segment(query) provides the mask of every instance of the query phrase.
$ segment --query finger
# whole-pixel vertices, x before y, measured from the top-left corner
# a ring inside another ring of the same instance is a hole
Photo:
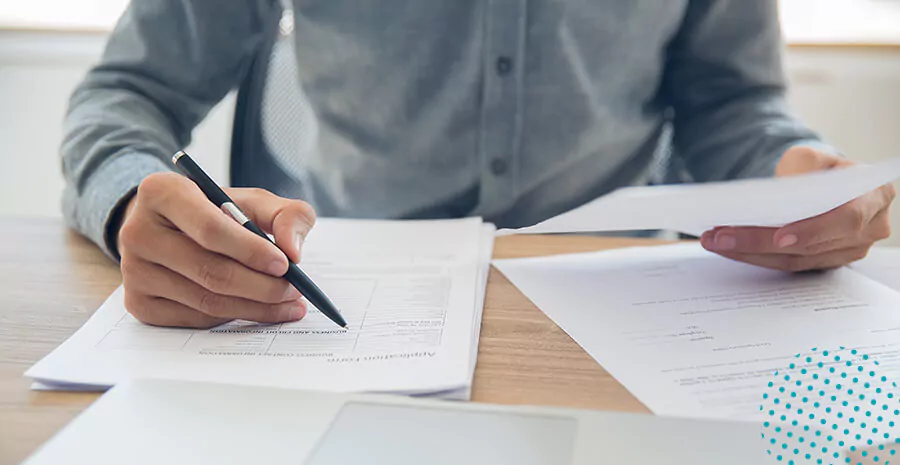
[[[850,247],[883,238],[885,232],[889,235],[889,223],[886,212],[880,221],[875,221],[889,206],[893,197],[893,187],[889,185],[877,189],[821,215],[784,226],[774,234],[775,243],[780,245],[783,253],[795,253],[814,254],[830,250]]]
[[[797,236],[783,235],[779,238],[780,229],[761,227],[725,227],[701,236],[701,245],[708,250],[717,253],[762,254],[814,255],[830,251],[848,248],[874,242],[865,239],[858,234],[847,233],[843,235],[834,232],[832,239],[830,233],[821,233],[822,241],[810,244],[805,241],[801,241]],[[815,222],[810,223],[810,229],[819,228],[834,228],[832,219],[817,217]]]
[[[158,264],[171,270],[214,293],[266,303],[281,303],[299,299],[302,295],[286,280],[255,271],[228,257],[206,250],[185,235],[151,223],[147,223],[123,232],[121,240],[124,244],[122,269],[123,275],[140,274],[144,269],[139,266],[141,260]],[[150,277],[143,277],[147,283],[155,287],[162,286]],[[132,256],[139,258],[132,261]],[[128,266],[136,265],[135,269]]]
[[[877,213],[866,229],[865,237],[869,240],[873,242],[889,238],[891,235],[891,231],[890,206]]]
[[[275,304],[269,304],[213,293],[176,273],[156,264],[138,261],[129,270],[129,287],[136,293],[169,300],[214,318],[227,320],[240,319],[263,323],[277,323],[301,320],[306,315],[306,304],[299,300]]]
[[[288,256],[292,262],[299,262],[303,242],[316,221],[316,216],[312,207],[307,202],[280,197],[268,191],[261,189],[233,189],[228,191],[232,197],[251,218],[264,230],[273,234],[278,245]]]
[[[867,220],[863,216],[857,201],[852,201],[823,214],[787,225],[779,229],[773,236],[773,240],[778,246],[781,253],[801,253],[809,247],[821,245],[818,251],[822,252],[834,249],[841,239],[848,239],[855,240]]]
[[[777,249],[773,243],[773,236],[776,230],[775,228],[755,227],[720,227],[706,233],[701,237],[701,245],[708,250],[719,253],[727,252],[734,253],[775,253]]]
[[[784,226],[780,229],[759,227],[729,227],[717,228],[714,233],[701,237],[701,244],[710,251],[749,254],[778,254],[811,255],[863,245],[885,237],[890,232],[889,221],[885,221],[887,213],[879,222],[874,220],[888,208],[890,194],[878,189],[821,215]]]
[[[823,244],[833,243],[843,238],[858,239],[870,220],[877,212],[869,212],[867,208],[868,194],[820,215],[787,225],[779,229],[774,236],[776,242],[784,249],[802,250],[808,247]]]
[[[216,318],[202,313],[187,307],[179,303],[157,297],[152,297],[126,291],[124,298],[125,307],[137,320],[149,325],[169,327],[198,328],[210,328],[226,322],[227,319]]]
[[[255,270],[280,277],[286,273],[288,264],[285,255],[269,242],[247,230],[214,206],[196,185],[189,180],[174,173],[159,173],[146,178],[138,188],[139,202],[147,202],[151,209],[167,220],[177,229],[185,233],[204,248],[232,258]]]
[[[838,250],[810,256],[786,254],[746,254],[730,252],[717,252],[722,256],[737,261],[767,268],[791,272],[831,269],[840,267],[861,259],[867,255],[870,246],[863,246]]]
[[[790,244],[790,241],[778,243],[777,235],[778,229],[774,228],[750,227],[741,227],[739,228],[723,228],[701,237],[701,245],[708,250],[717,253],[750,254],[814,255],[823,253],[873,243],[862,239],[858,236],[837,237],[833,239],[808,245],[804,244]]]

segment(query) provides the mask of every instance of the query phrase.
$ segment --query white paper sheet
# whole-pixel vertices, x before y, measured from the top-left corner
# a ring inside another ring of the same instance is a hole
[[[831,272],[794,275],[733,262],[702,250],[696,243],[593,253],[495,261],[494,265],[647,407],[657,414],[690,417],[753,419],[759,414],[760,396],[775,371],[787,367],[797,354],[817,348],[854,347],[880,358],[884,373],[895,379],[900,372],[900,294],[847,268]]]
[[[900,247],[876,247],[871,250],[866,258],[857,262],[853,263],[850,267],[862,274],[900,292]]]
[[[465,391],[471,383],[484,290],[494,230],[477,219],[405,222],[340,220],[322,219],[306,241],[302,266],[334,301],[350,325],[349,331],[340,330],[311,307],[309,315],[301,322],[276,325],[261,325],[238,320],[206,331],[150,327],[137,322],[124,308],[120,288],[71,339],[25,373],[45,386],[71,388],[72,383],[107,387],[127,379],[142,377],[199,380],[338,391],[422,393]]]
[[[447,393],[441,397],[463,400],[470,400],[471,396],[478,353],[478,347],[487,286],[490,271],[496,227],[492,224],[485,224],[482,228],[482,233],[480,245],[480,262],[477,281],[479,288],[476,298],[472,332],[472,346],[470,354],[470,361],[469,376],[467,384],[463,390]]]
[[[501,230],[499,234],[532,234],[666,229],[699,236],[705,231],[717,226],[780,226],[824,213],[882,185],[900,178],[900,157],[873,165],[862,165],[792,177],[743,180],[726,182],[622,188],[575,209],[532,226],[511,230]]]

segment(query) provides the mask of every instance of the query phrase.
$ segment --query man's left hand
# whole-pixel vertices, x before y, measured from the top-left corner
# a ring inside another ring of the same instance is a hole
[[[888,184],[821,215],[786,225],[780,228],[752,227],[718,227],[703,234],[700,242],[706,249],[731,259],[769,268],[793,272],[837,268],[865,257],[874,243],[890,235],[889,207],[896,195],[894,187]],[[775,176],[788,176],[829,169],[838,169],[855,164],[852,161],[808,147],[798,146],[785,151],[776,168]]]

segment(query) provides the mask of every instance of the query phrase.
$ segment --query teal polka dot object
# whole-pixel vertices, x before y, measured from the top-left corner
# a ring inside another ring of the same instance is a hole
[[[900,392],[894,380],[897,375],[884,369],[875,359],[885,354],[863,354],[860,350],[841,348],[837,350],[819,350],[815,348],[806,353],[797,355],[768,379],[760,396],[759,413],[765,421],[762,425],[761,438],[772,463],[818,464],[887,465],[893,463],[900,465],[896,455],[900,447],[900,428],[895,427],[900,421]],[[890,366],[898,366],[896,359],[889,355],[883,362]]]

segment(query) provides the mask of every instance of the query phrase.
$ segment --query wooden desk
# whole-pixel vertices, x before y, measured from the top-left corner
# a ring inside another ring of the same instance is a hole
[[[32,392],[22,374],[29,366],[48,353],[75,331],[120,283],[119,269],[87,240],[66,230],[61,222],[49,220],[12,221],[0,219],[0,465],[18,463],[97,398],[97,394]],[[648,411],[499,273],[492,269],[489,279],[472,400],[491,403],[552,405],[639,412]],[[498,258],[507,258],[589,251],[626,246],[658,243],[650,240],[571,237],[516,236],[498,238],[494,254]]]

